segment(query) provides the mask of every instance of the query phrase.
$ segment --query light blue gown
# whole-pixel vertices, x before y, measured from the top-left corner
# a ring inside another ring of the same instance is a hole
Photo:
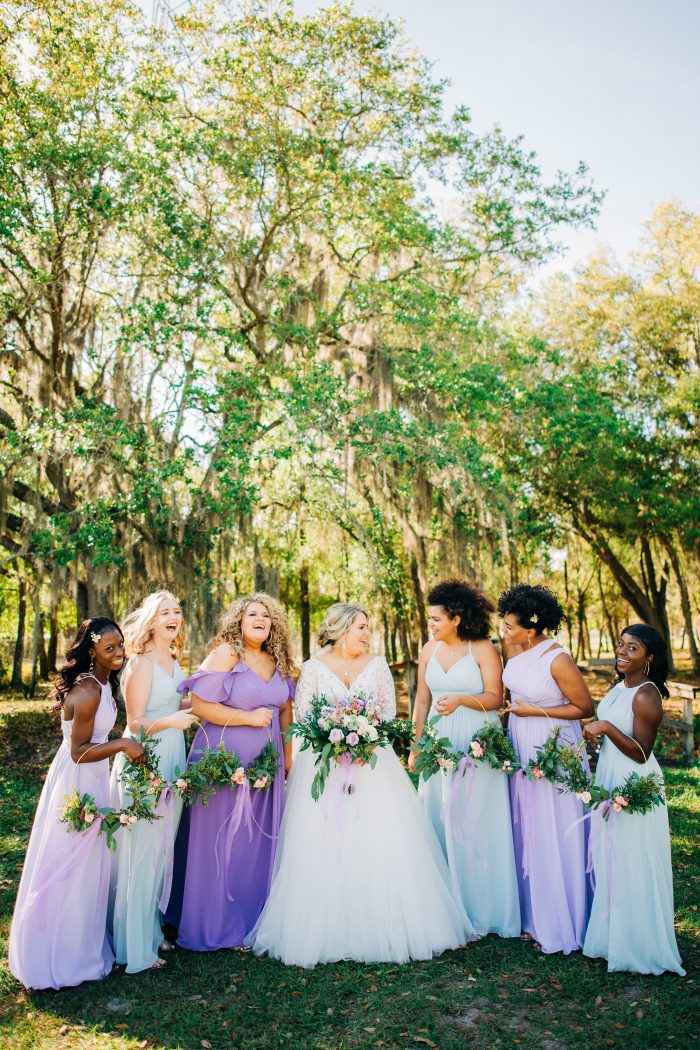
[[[153,822],[140,821],[131,829],[121,831],[117,838],[117,850],[113,863],[110,914],[115,956],[118,964],[126,964],[126,973],[137,973],[153,965],[157,958],[162,936],[159,908],[167,868],[171,871],[173,846],[182,809],[182,801],[171,794],[161,798],[159,805],[160,819]],[[179,665],[175,663],[172,677],[152,659],[153,673],[150,693],[144,717],[151,719],[171,715],[179,710],[182,699],[176,688],[184,677]],[[186,762],[184,734],[181,730],[170,728],[150,737],[156,741],[160,773],[169,781],[174,780],[176,770],[184,770]],[[111,779],[112,805],[120,808],[130,804],[130,799],[119,780],[125,759],[121,752],[114,761]],[[124,736],[131,735],[127,729]]]
[[[667,806],[662,805],[645,814],[610,811],[606,822],[597,811],[592,818],[591,841],[596,888],[583,949],[585,956],[607,958],[608,970],[658,974],[669,971],[684,975],[675,937],[672,868]],[[595,777],[595,782],[609,790],[620,786],[630,773],[635,772],[641,776],[653,772],[662,774],[653,752],[645,765],[634,761],[623,754],[608,738],[604,736]],[[630,736],[633,729],[632,701],[639,686],[627,687],[620,681],[607,695],[598,707],[598,718],[608,721]]]
[[[438,772],[426,781],[421,780],[419,794],[440,841],[449,866],[454,888],[478,934],[495,933],[504,937],[518,936],[521,932],[519,898],[515,866],[507,776],[481,761],[467,767],[466,774]],[[433,701],[428,718],[436,717],[435,702],[443,695],[456,693],[478,695],[484,691],[482,676],[469,642],[469,652],[445,672],[437,656],[448,652],[438,645],[430,657],[426,671],[426,683],[431,692]],[[464,752],[475,733],[486,724],[498,722],[497,711],[483,712],[460,706],[451,715],[442,717],[436,727],[438,736],[449,738],[454,749]]]

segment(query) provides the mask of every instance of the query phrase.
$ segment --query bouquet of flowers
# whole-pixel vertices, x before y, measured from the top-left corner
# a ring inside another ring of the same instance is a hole
[[[611,809],[615,812],[645,814],[660,805],[666,804],[663,788],[663,782],[658,773],[653,772],[642,776],[633,771],[626,778],[622,784],[609,790],[593,784],[577,795],[584,803],[592,807],[601,807],[603,818],[607,820]]]
[[[312,783],[312,796],[317,802],[323,792],[333,761],[339,760],[347,769],[355,763],[367,763],[373,768],[378,760],[374,749],[390,740],[387,729],[392,723],[383,723],[378,705],[362,693],[356,697],[332,703],[323,695],[312,697],[311,709],[305,717],[289,726],[288,733],[302,739],[301,750],[311,749],[317,756],[316,760],[317,772]],[[354,789],[349,777],[344,786],[348,794]]]
[[[528,762],[523,771],[529,780],[545,779],[556,786],[559,792],[571,792],[579,794],[590,789],[590,779],[583,764],[583,758],[585,754],[585,742],[581,741],[577,746],[559,744],[559,738],[561,730],[558,726],[550,735],[543,745],[536,746],[535,757]]]
[[[455,769],[462,757],[462,753],[451,750],[451,742],[448,737],[438,738],[436,727],[440,720],[440,716],[436,716],[426,722],[423,734],[416,742],[413,749],[416,753],[415,773],[426,780],[439,771],[448,772]]]
[[[276,748],[270,740],[265,746],[260,754],[245,770],[246,777],[252,789],[259,791],[266,791],[270,788],[279,769],[279,756]]]
[[[161,774],[158,760],[156,739],[147,735],[142,726],[138,739],[146,753],[146,761],[141,765],[136,765],[126,758],[119,778],[121,783],[129,793],[134,803],[157,803],[161,793],[169,784]]]
[[[511,776],[521,768],[512,744],[502,727],[499,721],[491,723],[487,723],[473,736],[466,753],[474,761],[485,762],[494,769]]]
[[[98,807],[92,795],[86,793],[81,796],[75,789],[73,793],[65,796],[64,803],[60,808],[60,821],[68,825],[71,830],[81,832],[88,830],[98,820],[100,824],[99,833],[105,834],[108,848],[112,850],[116,849],[115,834],[121,828],[130,828],[142,819],[150,821],[158,819],[147,799],[141,798],[137,800],[127,809],[117,810],[111,807]]]

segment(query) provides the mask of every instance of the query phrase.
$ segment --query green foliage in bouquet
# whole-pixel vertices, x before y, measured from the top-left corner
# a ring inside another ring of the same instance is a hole
[[[663,781],[659,774],[654,772],[641,776],[635,772],[631,772],[621,785],[608,790],[592,783],[584,794],[583,801],[593,807],[605,805],[604,818],[608,818],[610,810],[632,814],[646,814],[658,806],[666,804]],[[584,796],[588,793],[589,799]]]
[[[560,792],[579,793],[590,789],[590,779],[583,764],[583,756],[585,752],[585,741],[575,746],[569,744],[563,745],[559,743],[561,728],[555,728],[545,742],[535,748],[535,757],[531,759],[523,769],[529,780],[545,779],[550,783],[556,786]]]
[[[245,773],[251,787],[255,790],[269,790],[279,770],[279,754],[274,744],[270,741],[265,746],[262,751],[257,757],[246,769]]]
[[[475,733],[471,740],[466,753],[473,761],[485,762],[495,770],[511,775],[518,771],[521,767],[512,743],[499,722],[487,723]]]
[[[449,771],[456,768],[462,756],[460,752],[451,751],[451,741],[446,737],[438,738],[436,727],[440,720],[440,716],[436,716],[426,722],[423,734],[414,744],[413,749],[416,753],[415,772],[426,780],[439,771]]]

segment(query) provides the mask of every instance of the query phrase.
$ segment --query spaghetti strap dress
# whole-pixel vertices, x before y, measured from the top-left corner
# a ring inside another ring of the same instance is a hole
[[[75,763],[71,755],[72,720],[61,719],[63,740],[50,767],[40,796],[24,863],[9,939],[9,965],[12,973],[28,989],[59,989],[102,978],[111,972],[115,959],[107,937],[107,914],[110,874],[110,856],[105,836],[99,833],[99,821],[81,833],[71,830],[59,819],[66,796],[75,792],[92,795],[98,807],[110,806],[109,761]],[[90,742],[97,744],[105,743],[116,720],[116,708],[109,683],[101,684],[101,694]]]
[[[673,882],[667,805],[661,805],[645,814],[608,810],[606,820],[599,809],[593,813],[590,844],[595,881],[595,893],[583,951],[588,956],[606,958],[609,970],[656,974],[668,971],[684,975],[674,930]],[[654,773],[663,780],[661,770],[653,752],[644,765],[632,760],[622,753],[608,737],[603,737],[595,778],[596,783],[609,790],[620,786],[631,772],[643,775]],[[628,736],[633,730],[633,698],[640,686],[626,687],[622,682],[615,685],[599,705],[598,718],[609,721]]]
[[[508,777],[484,763],[467,759],[464,775],[460,772],[438,773],[419,783],[419,795],[443,849],[453,881],[472,924],[479,935],[494,933],[504,937],[518,936],[521,931],[518,885],[515,866],[508,782]],[[440,663],[440,644],[433,651],[426,669],[426,683],[433,696],[429,719],[439,715],[434,705],[441,696],[454,693],[478,695],[483,692],[483,679],[469,642],[469,652],[446,671]],[[459,705],[451,715],[442,716],[435,727],[439,737],[448,737],[455,751],[465,752],[472,738],[484,725],[498,722],[498,712],[475,710]]]
[[[172,875],[174,841],[182,809],[182,801],[167,788],[160,796],[156,810],[159,819],[152,822],[139,821],[128,834],[118,836],[116,853],[113,858],[110,921],[117,964],[126,964],[126,973],[137,973],[155,964],[162,937],[160,914],[167,906]],[[153,675],[145,715],[149,720],[172,715],[179,710],[182,698],[177,688],[185,676],[176,662],[171,676],[155,661],[148,657],[153,667]],[[149,736],[154,743],[161,776],[170,783],[185,766],[186,756],[183,730],[170,728]],[[112,765],[111,792],[114,808],[123,808],[131,805],[131,798],[120,781],[126,757],[120,752]],[[134,737],[128,728],[123,736]]]
[[[573,794],[562,793],[545,779],[530,781],[522,771],[513,776],[510,783],[515,854],[523,929],[539,943],[545,953],[562,952],[566,954],[583,947],[590,897],[590,886],[586,870],[587,832],[585,823],[575,824],[583,815],[583,804]],[[552,638],[545,638],[542,642],[510,659],[504,668],[503,683],[510,691],[512,703],[525,701],[545,709],[567,703],[551,671],[552,662],[565,651]],[[560,728],[560,742],[578,745],[582,740],[581,721],[534,716],[509,716],[509,735],[522,765],[535,757],[535,747],[545,743],[554,728]]]

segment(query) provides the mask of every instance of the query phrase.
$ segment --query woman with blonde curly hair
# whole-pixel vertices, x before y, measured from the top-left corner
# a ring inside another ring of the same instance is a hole
[[[249,793],[249,785],[233,778],[233,786],[219,789],[205,807],[198,803],[190,808],[188,826],[178,844],[178,862],[185,865],[181,914],[169,910],[168,923],[179,926],[177,944],[195,951],[206,951],[241,946],[256,922],[268,895],[284,798],[284,772],[291,764],[291,746],[283,741],[283,733],[291,721],[294,683],[291,677],[294,668],[286,616],[278,601],[265,594],[258,593],[236,600],[223,617],[202,668],[179,685],[180,693],[192,693],[192,710],[202,723],[192,745],[188,761],[196,761],[208,746],[217,747],[220,742],[239,757],[244,768],[250,766],[271,741],[278,756],[278,771],[271,784]]]
[[[179,664],[185,641],[184,617],[179,602],[171,592],[162,590],[151,593],[125,619],[123,625],[127,663],[122,682],[127,719],[124,737],[138,740],[142,729],[154,741],[160,773],[169,782],[185,764],[184,732],[196,719],[177,689],[184,676]],[[175,837],[182,812],[182,801],[168,791],[161,795],[158,805],[160,819],[153,822],[140,821],[130,834],[118,838],[113,870],[109,917],[117,963],[126,965],[127,972],[134,973],[164,965],[158,954],[159,947],[164,947],[159,911],[166,908],[168,891],[166,872],[171,872]],[[112,768],[111,785],[112,804],[120,809],[132,802],[120,780],[124,767],[124,758],[118,755]]]

